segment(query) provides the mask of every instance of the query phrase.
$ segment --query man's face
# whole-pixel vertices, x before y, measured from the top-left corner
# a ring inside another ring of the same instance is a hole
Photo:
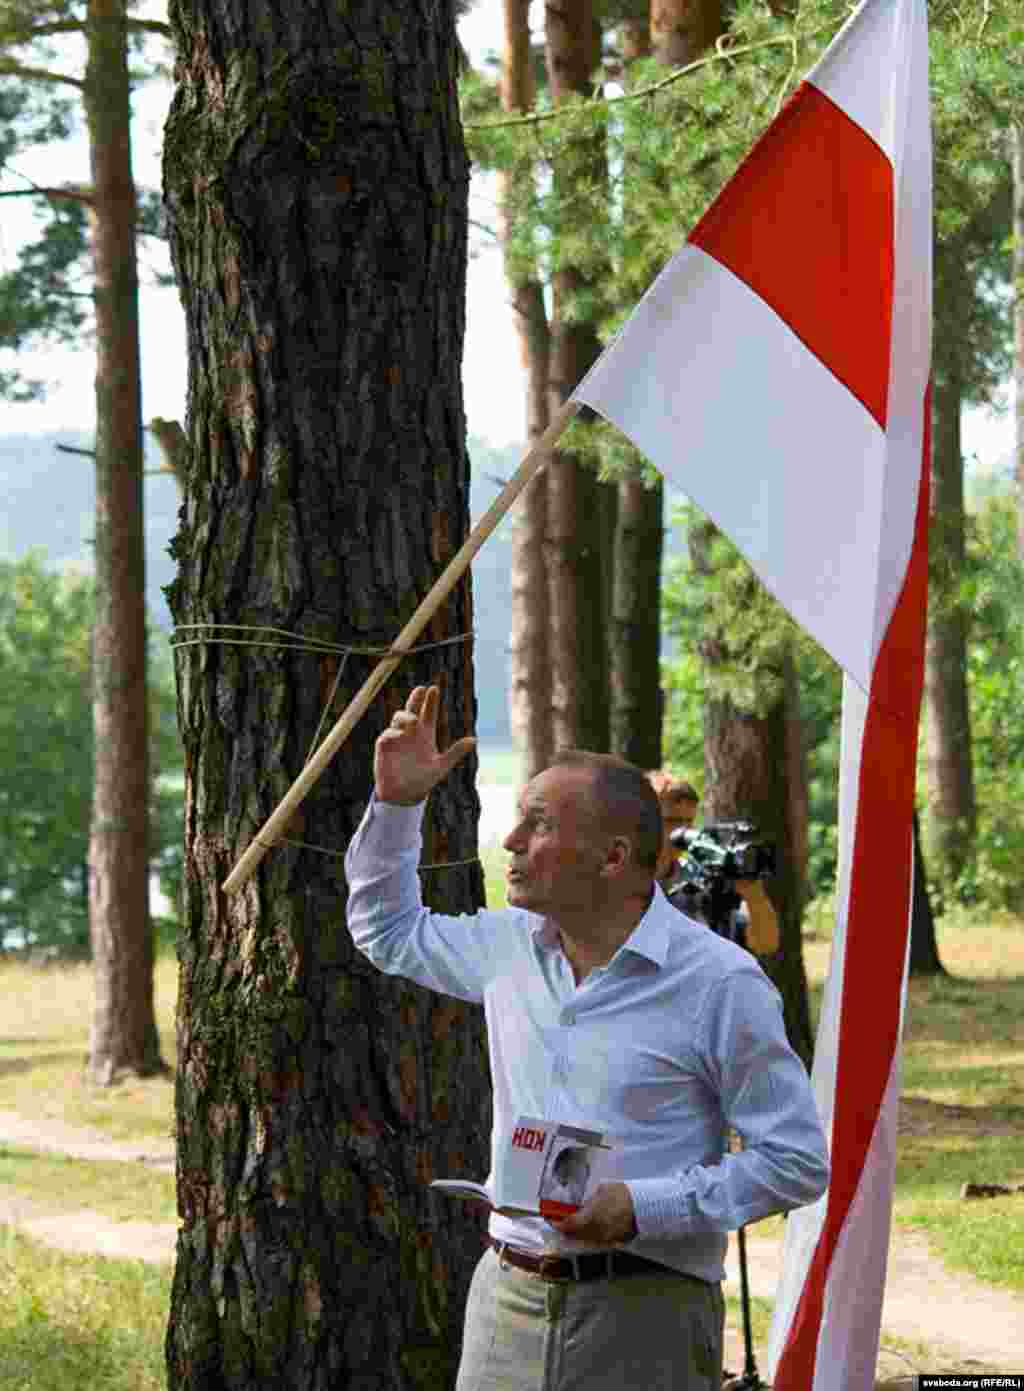
[[[576,912],[593,907],[599,893],[604,841],[595,822],[590,794],[592,774],[588,768],[556,766],[542,772],[528,784],[519,797],[516,825],[502,843],[512,857],[506,872],[508,905],[555,917],[561,912]]]
[[[663,841],[656,868],[655,874],[658,879],[664,878],[671,870],[681,851],[672,845],[669,838],[672,832],[684,828],[690,828],[695,824],[697,813],[697,803],[688,801],[660,801],[663,825]]]

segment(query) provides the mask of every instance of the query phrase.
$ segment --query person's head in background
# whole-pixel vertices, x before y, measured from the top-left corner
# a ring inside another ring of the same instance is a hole
[[[692,827],[696,820],[699,801],[699,795],[690,783],[673,775],[665,769],[651,770],[647,775],[653,789],[658,798],[663,822],[663,840],[654,875],[660,881],[668,876],[681,853],[680,849],[672,845],[670,835],[679,829]]]

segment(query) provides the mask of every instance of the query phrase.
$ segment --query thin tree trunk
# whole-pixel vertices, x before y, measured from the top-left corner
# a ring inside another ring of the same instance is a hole
[[[934,384],[934,399],[930,542],[933,556],[931,597],[926,648],[925,692],[927,703],[926,756],[930,840],[944,883],[953,884],[970,860],[977,825],[966,669],[967,647],[967,616],[957,594],[965,557],[963,473],[961,438],[962,392],[954,373],[948,372]]]
[[[662,62],[673,67],[683,66],[693,61],[718,38],[722,31],[721,0],[651,0],[651,34],[654,50]]]
[[[178,669],[179,719],[186,751],[185,907],[180,939],[177,1117],[180,1229],[166,1351],[170,1391],[405,1391],[452,1386],[459,1358],[465,1293],[483,1242],[483,1219],[426,1191],[432,1176],[487,1172],[491,1103],[481,1010],[378,973],[355,951],[344,924],[345,886],[339,859],[371,795],[373,742],[415,683],[441,683],[443,742],[472,729],[471,594],[467,576],[427,628],[424,649],[409,657],[307,797],[289,833],[237,897],[220,891],[225,875],[301,769],[327,702],[338,712],[363,682],[374,657],[207,643],[184,650]],[[452,0],[386,0],[356,8],[194,0],[171,8],[179,61],[164,149],[165,194],[188,331],[190,457],[171,606],[177,622],[269,627],[344,646],[389,644],[466,535],[469,466],[461,390],[468,172],[456,104],[457,48]],[[476,854],[474,760],[468,758],[429,799],[422,860],[427,901],[452,913],[475,909],[484,895]]]
[[[548,470],[548,524],[546,552],[550,602],[553,726],[556,747],[579,746],[602,752],[610,746],[607,623],[611,587],[607,539],[613,532],[614,488],[600,483],[595,474],[567,449],[558,449]],[[594,324],[574,318],[572,302],[589,284],[579,267],[565,264],[553,272],[549,398],[549,410],[556,410],[570,395],[601,352]],[[548,78],[552,101],[558,105],[574,94],[590,94],[598,56],[593,0],[566,0],[560,5],[547,5],[545,35]],[[567,197],[574,177],[555,159],[552,180],[563,199]],[[606,179],[604,145],[594,140],[590,173],[599,180]]]
[[[547,474],[541,471],[516,504],[512,537],[512,622],[510,652],[510,719],[514,740],[524,756],[524,777],[528,781],[550,763],[553,747],[549,604],[545,558],[545,537],[547,526]],[[535,262],[524,266],[511,247],[516,215],[531,193],[535,174],[532,163],[523,162],[499,174],[499,236],[504,250],[506,278],[526,384],[526,429],[531,444],[542,435],[548,424],[548,386],[550,338],[542,286]],[[504,0],[504,56],[501,86],[502,105],[507,112],[531,110],[535,97],[528,19],[529,0]]]
[[[614,547],[614,578],[610,643],[611,745],[613,751],[645,767],[657,767],[661,761],[663,701],[660,666],[660,593],[663,544],[663,487],[646,488],[638,477],[622,479],[617,486],[617,522]],[[652,0],[647,24],[634,12],[621,25],[623,60],[627,63],[653,52],[665,66],[681,66],[696,59],[721,33],[721,0]]]
[[[144,1076],[162,1069],[153,1003],[153,945],[148,896],[148,766],[141,400],[135,227],[136,207],[130,148],[131,95],[128,71],[124,0],[89,0],[86,37],[88,53],[84,95],[92,165],[97,363],[96,374],[96,618],[93,640],[95,766],[90,845],[90,929],[95,975],[95,999],[87,1068],[92,1081],[108,1085],[124,1068]]]
[[[1024,128],[1015,125],[1011,129],[1013,180],[1013,212],[1012,217],[1013,239],[1014,331],[1015,429],[1015,476],[1018,518],[1018,542],[1020,553],[1024,557]]]
[[[619,480],[614,551],[614,585],[610,639],[611,655],[611,751],[644,768],[657,768],[661,762],[663,700],[660,677],[660,593],[663,544],[663,486],[647,487],[639,477]]]
[[[655,487],[648,489],[637,475],[617,482],[616,526],[613,544],[613,580],[609,642],[611,751],[645,768],[656,768],[661,762],[663,703],[660,666],[661,584],[664,492],[660,477]],[[651,53],[650,23],[644,2],[620,23],[620,45],[625,66]]]
[[[913,822],[914,846],[914,876],[910,939],[909,975],[914,976],[929,976],[947,974],[938,953],[934,919],[930,898],[925,863],[922,851],[919,819],[915,810]]]

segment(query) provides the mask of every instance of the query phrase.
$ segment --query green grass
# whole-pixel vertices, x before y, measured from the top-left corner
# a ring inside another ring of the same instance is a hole
[[[5,1227],[0,1227],[0,1388],[11,1391],[164,1391],[163,1341],[170,1296],[171,1270],[142,1263],[65,1255],[34,1242]]]
[[[993,1200],[960,1200],[959,1193],[964,1181],[1024,1184],[1024,1014],[1024,922],[1004,914],[969,915],[961,912],[941,918],[937,932],[940,956],[949,975],[910,981],[906,1009],[894,1220],[900,1226],[921,1231],[949,1267],[966,1270],[989,1282],[1024,1292],[1024,1194]],[[805,962],[812,991],[812,1013],[817,1016],[830,945],[816,921],[816,939],[805,946]]]
[[[113,1219],[166,1223],[175,1222],[177,1218],[174,1175],[170,1172],[153,1170],[140,1163],[109,1161],[83,1161],[59,1155],[23,1150],[0,1144],[0,1197],[6,1188],[43,1205],[54,1213],[90,1209]]]
[[[173,1081],[168,1077],[126,1080],[108,1088],[91,1087],[84,1074],[93,1004],[93,973],[88,963],[35,969],[19,962],[0,962],[0,1110],[9,1109],[29,1118],[55,1118],[72,1125],[96,1127],[114,1140],[172,1139],[173,1132]],[[154,975],[155,1007],[163,1057],[170,1061],[174,1055],[174,1014],[177,985],[177,965],[172,956],[159,956]]]

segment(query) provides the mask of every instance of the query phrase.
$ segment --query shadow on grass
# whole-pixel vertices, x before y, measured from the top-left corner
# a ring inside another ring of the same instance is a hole
[[[84,1066],[85,1050],[80,1047],[73,1050],[68,1050],[35,1054],[7,1059],[0,1059],[0,1078],[14,1076],[55,1065],[71,1065]]]

